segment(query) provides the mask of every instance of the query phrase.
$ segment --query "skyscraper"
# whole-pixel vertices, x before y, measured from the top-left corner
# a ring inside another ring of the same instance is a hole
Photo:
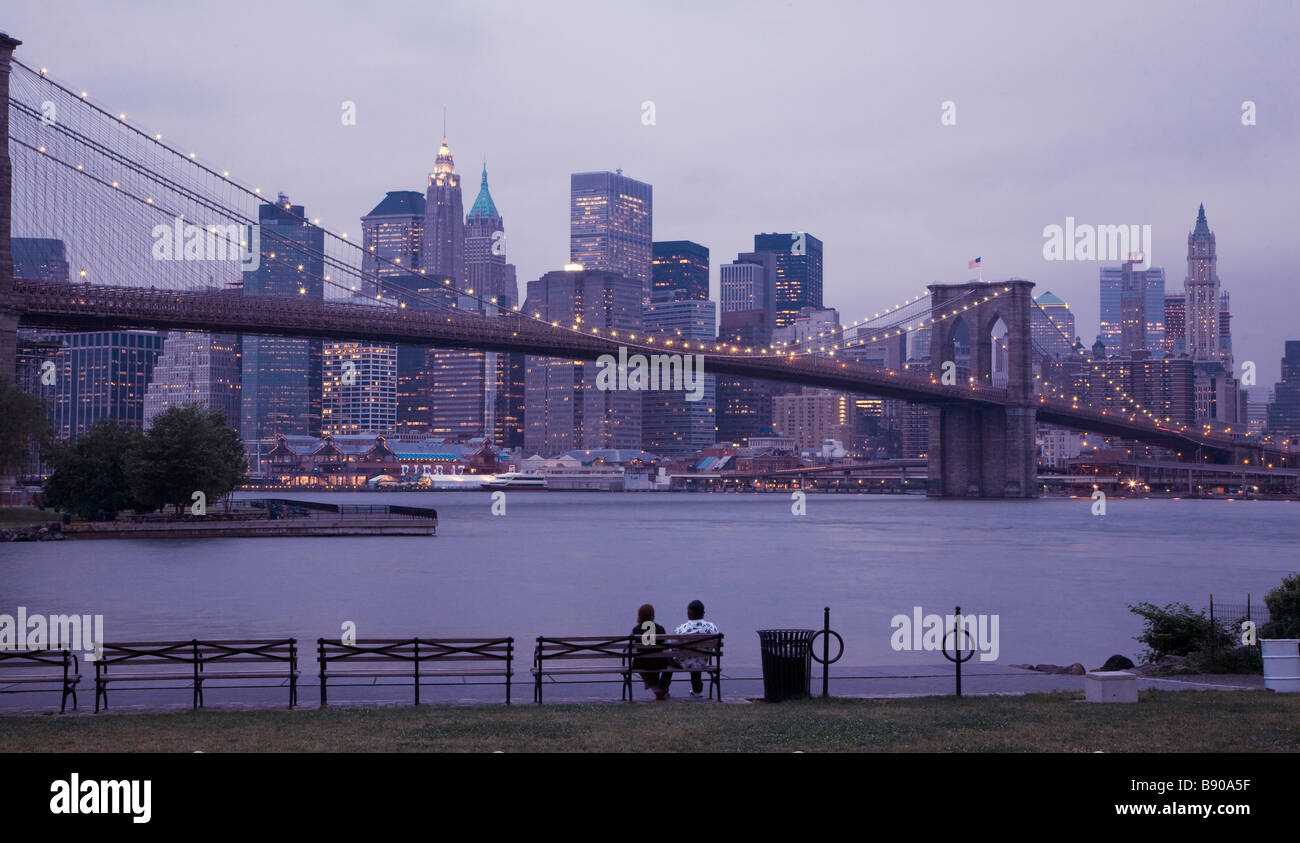
[[[322,432],[330,435],[371,434],[390,436],[396,432],[396,346],[365,342],[327,342],[323,346],[322,410]]]
[[[1222,353],[1220,342],[1220,284],[1217,272],[1217,260],[1215,236],[1209,227],[1202,203],[1199,209],[1194,229],[1188,236],[1187,274],[1185,282],[1186,299],[1185,334],[1188,354],[1196,361],[1216,361],[1221,359]]]
[[[689,299],[705,300],[709,299],[709,248],[690,241],[658,241],[653,243],[652,272],[652,301],[656,294],[682,290]]]
[[[642,393],[642,440],[644,449],[660,455],[692,454],[716,442],[716,376],[705,373],[702,397],[695,401],[689,401],[685,392],[666,388]],[[688,297],[687,290],[679,287],[654,293],[652,304],[643,310],[643,328],[648,332],[660,331],[687,340],[713,340],[716,335],[716,302]]]
[[[398,360],[413,361],[406,374],[424,386],[423,367],[428,348],[377,344],[368,342],[325,343],[323,358],[322,395],[322,431],[333,435],[363,432],[390,435],[398,431],[399,381]],[[371,303],[396,297],[397,279],[409,278],[420,270],[425,228],[426,196],[416,191],[392,190],[361,220],[363,239],[363,289],[354,290],[354,296]],[[401,285],[402,291],[410,291],[410,285]],[[430,402],[425,394],[423,404],[427,408]]]
[[[428,437],[432,433],[433,389],[428,369],[429,348],[411,344],[399,344],[396,353],[396,423],[399,436],[406,439],[415,440]],[[437,309],[451,305],[456,299],[449,284],[442,283],[445,279],[435,279],[423,274],[409,274],[384,278],[385,288],[390,296],[408,309]]]
[[[1119,266],[1104,266],[1100,268],[1100,334],[1108,355],[1128,354],[1124,347],[1124,334],[1127,314],[1128,338],[1133,350],[1144,347],[1154,354],[1160,354],[1165,344],[1165,273],[1163,267],[1154,267],[1144,270],[1134,268],[1135,260],[1130,260]]]
[[[162,350],[163,334],[151,331],[106,331],[42,335],[40,339],[63,343],[57,355],[53,403],[53,416],[56,435],[62,439],[75,439],[95,422],[109,417],[141,430],[144,426],[145,398],[157,359]]]
[[[279,435],[316,435],[320,434],[322,361],[320,340],[262,336],[243,336],[242,346],[241,435],[245,441],[269,439]],[[257,270],[243,272],[242,294],[246,296],[276,295],[293,296],[319,301],[324,299],[324,231],[306,221],[304,206],[291,204],[286,194],[280,193],[275,204],[264,204],[259,208],[260,260]]]
[[[497,448],[512,446],[519,438],[521,389],[522,356],[496,352],[432,349],[425,364],[432,393],[430,434],[461,439],[488,437]],[[497,315],[509,312],[519,304],[515,267],[506,262],[504,222],[489,191],[486,166],[484,166],[479,192],[465,220],[465,245],[464,294],[457,298],[458,309]]]
[[[419,256],[421,268],[430,276],[451,279],[451,286],[459,288],[465,271],[464,237],[465,233],[460,182],[445,136],[443,137],[433,170],[429,175],[425,204],[425,215],[423,229],[423,241]]]
[[[652,281],[652,250],[653,190],[651,185],[626,177],[619,170],[615,172],[588,172],[571,174],[570,241],[570,261],[587,269],[617,272],[641,284],[643,305],[649,304]]]
[[[1285,352],[1281,362],[1281,379],[1274,388],[1273,400],[1269,403],[1267,429],[1271,435],[1281,438],[1293,438],[1300,437],[1300,340],[1292,340],[1285,343]]]
[[[721,443],[745,445],[751,437],[772,435],[773,431],[773,396],[799,391],[798,385],[731,375],[718,375],[717,380],[717,441]],[[723,312],[719,330],[719,340],[743,350],[767,347],[772,341],[771,313],[764,309]]]
[[[476,297],[489,301],[496,299],[498,306],[509,309],[520,304],[515,266],[507,262],[504,223],[489,191],[487,171],[484,165],[479,192],[465,221],[465,279],[468,287]]]
[[[1186,300],[1185,294],[1180,293],[1165,295],[1164,302],[1165,324],[1166,330],[1164,348],[1164,354],[1171,357],[1186,354],[1185,323]]]
[[[1057,360],[1070,359],[1075,356],[1073,349],[1076,328],[1074,316],[1067,303],[1047,290],[1035,299],[1037,306],[1031,310],[1030,328],[1035,351],[1042,351]]]
[[[847,448],[852,446],[854,431],[854,396],[827,389],[803,387],[800,392],[774,396],[774,427],[780,435],[793,437],[800,452],[819,449],[825,439],[837,440]]]
[[[792,324],[804,306],[820,310],[823,306],[823,244],[819,239],[805,232],[755,234],[753,251],[773,254],[775,264],[775,300],[767,306],[773,310],[774,327],[779,328]]]
[[[755,310],[762,310],[772,315],[775,298],[775,287],[776,269],[775,256],[770,253],[740,253],[736,260],[720,267],[720,300],[722,313]]]
[[[1220,359],[1228,369],[1233,369],[1233,358],[1231,330],[1230,297],[1228,291],[1223,291],[1220,296],[1219,325],[1219,341]]]
[[[363,241],[362,274],[367,279],[382,278],[414,272],[420,268],[420,258],[424,234],[426,198],[417,191],[391,191],[367,214],[361,218]],[[376,290],[365,290],[366,294],[373,295]]]
[[[230,426],[238,430],[241,417],[241,384],[240,361],[242,343],[237,335],[173,330],[166,335],[161,352],[154,365],[144,401],[143,425],[147,429],[156,415],[172,407],[193,403],[221,412]]]
[[[14,266],[14,277],[27,280],[46,281],[70,281],[70,270],[64,243],[61,239],[13,237],[11,241]]]
[[[817,309],[806,307],[799,310],[795,317],[787,326],[773,329],[772,345],[779,348],[802,349],[817,354],[822,354],[843,341],[843,334],[838,311],[832,308],[826,309]]]
[[[641,392],[628,390],[599,390],[596,385],[599,368],[595,363],[528,355],[526,364],[525,451],[550,457],[575,449],[641,448]],[[550,272],[528,284],[525,311],[561,325],[572,325],[580,318],[582,327],[637,332],[642,327],[641,282],[614,272],[574,269]]]
[[[496,387],[495,371],[489,372],[487,362],[490,357],[494,371],[498,355],[494,352],[470,351],[455,349],[433,349],[428,354],[426,367],[432,398],[430,433],[435,436],[459,439],[467,439],[493,435],[491,413],[494,406],[487,393]],[[477,299],[467,295],[459,297],[457,307],[470,313],[480,309]]]

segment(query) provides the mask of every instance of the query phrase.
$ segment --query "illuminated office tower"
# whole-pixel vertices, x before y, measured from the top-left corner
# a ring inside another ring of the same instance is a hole
[[[270,439],[278,435],[319,435],[321,418],[321,340],[264,336],[243,336],[242,343],[241,437],[246,441]],[[324,231],[308,222],[302,205],[293,205],[282,192],[274,205],[266,203],[259,208],[260,260],[257,270],[243,272],[242,296],[290,296],[313,301],[323,301],[324,255]]]
[[[823,244],[819,239],[805,232],[786,233],[756,234],[754,238],[754,252],[767,252],[773,255],[775,264],[774,300],[768,306],[772,311],[774,328],[782,328],[794,322],[802,308],[823,309]]]
[[[182,331],[167,332],[160,355],[155,363],[145,397],[143,422],[146,429],[150,426],[154,417],[169,408],[191,403],[221,412],[230,426],[237,429],[241,419],[241,385],[240,362],[242,343],[237,335]]]
[[[1144,270],[1134,268],[1135,260],[1128,260],[1122,266],[1100,267],[1100,334],[1108,355],[1125,355],[1134,350],[1147,349],[1153,354],[1161,354],[1165,346],[1165,273],[1163,267],[1154,267]],[[1127,323],[1129,349],[1125,351],[1125,327]]]
[[[720,300],[722,313],[756,310],[763,310],[771,314],[775,295],[775,256],[769,253],[740,253],[735,261],[720,266]]]
[[[1220,338],[1221,312],[1220,282],[1217,273],[1216,237],[1208,226],[1203,204],[1199,209],[1194,229],[1188,236],[1187,274],[1185,282],[1186,303],[1185,320],[1185,335],[1188,354],[1196,361],[1219,361],[1222,357]]]
[[[329,418],[323,429],[330,434],[359,432],[396,433],[400,392],[399,373],[405,373],[408,392],[413,385],[424,386],[423,369],[428,348],[418,346],[379,345],[365,342],[348,342],[325,347],[327,368],[331,351],[335,365],[349,358],[354,365],[363,360],[375,380],[364,387],[355,384],[341,392],[335,387],[331,393],[330,372],[325,371],[322,390],[332,407],[323,407],[323,414]],[[425,226],[426,196],[416,191],[392,190],[361,220],[363,241],[362,288],[354,291],[355,296],[376,304],[381,297],[393,300],[399,289],[410,294],[411,284],[399,283],[399,279],[409,279],[420,270]],[[371,399],[382,397],[383,410],[354,407],[353,398],[364,393]],[[408,396],[427,411],[430,403],[427,395]],[[368,428],[357,428],[357,422],[363,419]],[[393,419],[387,417],[390,396]],[[413,300],[407,307],[418,306]]]
[[[1295,439],[1300,438],[1300,340],[1285,341],[1284,348],[1285,352],[1281,362],[1281,378],[1274,388],[1272,399],[1268,405],[1267,418],[1267,432],[1279,439],[1291,438]]]
[[[465,231],[460,181],[445,137],[443,137],[433,170],[429,175],[424,211],[423,240],[419,255],[420,267],[429,276],[451,279],[451,286],[460,289],[465,269],[464,237]]]
[[[35,338],[46,344],[62,344],[54,357],[56,375],[52,396],[43,396],[52,403],[52,417],[56,435],[61,439],[74,439],[96,422],[109,417],[141,430],[144,426],[145,397],[155,364],[162,350],[163,334],[150,331],[105,331],[77,333],[38,333]]]
[[[400,344],[396,347],[395,390],[397,404],[396,421],[398,434],[409,440],[417,440],[431,435],[433,404],[432,388],[427,367],[431,349],[413,344]],[[394,299],[408,309],[428,310],[445,308],[457,300],[449,285],[442,280],[421,274],[391,276],[384,279],[385,288]]]
[[[425,363],[432,396],[430,434],[459,439],[486,437],[498,448],[515,446],[521,432],[520,412],[522,356],[499,352],[432,349]],[[504,222],[491,195],[485,166],[479,192],[465,220],[465,243],[464,294],[457,298],[458,309],[495,315],[511,312],[518,304],[518,290],[514,266],[506,262]]]
[[[652,250],[653,190],[651,185],[626,177],[619,170],[615,172],[597,172],[575,173],[571,175],[570,236],[570,261],[586,269],[619,273],[641,285],[643,306],[649,304],[652,285]]]
[[[652,244],[652,301],[656,295],[680,290],[690,299],[705,300],[709,299],[709,248],[690,241],[659,241]]]
[[[645,450],[662,455],[692,454],[716,442],[716,376],[705,373],[698,400],[687,400],[687,393],[670,388],[644,392],[642,402],[642,446]],[[663,332],[686,341],[713,341],[716,334],[716,302],[688,297],[687,288],[675,287],[655,293],[651,305],[643,310],[643,329],[648,332]]]
[[[552,457],[576,449],[641,449],[641,391],[596,388],[599,367],[595,362],[528,355],[526,364],[525,451]],[[564,271],[553,271],[528,284],[524,311],[547,321],[565,325],[580,324],[585,328],[610,329],[635,333],[642,329],[641,282],[614,272],[571,268]]]
[[[363,242],[362,273],[366,279],[382,278],[411,273],[419,270],[427,199],[417,191],[390,191],[370,212],[361,218]]]
[[[371,434],[390,436],[396,432],[396,372],[397,350],[395,346],[364,342],[325,342],[323,350],[323,409],[322,432],[330,435]]]
[[[69,281],[71,276],[64,243],[61,239],[14,237],[11,240],[15,278],[38,281]]]
[[[723,444],[743,446],[753,437],[769,436],[773,434],[773,396],[799,391],[799,385],[730,375],[717,375],[717,442]],[[767,347],[771,343],[773,331],[770,312],[765,309],[724,312],[721,317],[718,342],[734,346],[738,349]]]
[[[1220,359],[1228,369],[1233,368],[1233,358],[1231,332],[1230,298],[1228,292],[1223,291],[1220,296],[1219,325],[1219,337]]]
[[[1034,348],[1048,354],[1058,361],[1074,357],[1073,344],[1076,329],[1074,316],[1067,303],[1047,290],[1035,299],[1037,306],[1031,310],[1030,328]]]
[[[1184,293],[1166,294],[1164,301],[1165,327],[1166,331],[1165,335],[1164,352],[1165,356],[1171,357],[1180,356],[1186,353],[1185,322],[1186,300]]]
[[[800,451],[820,449],[824,440],[833,439],[850,448],[854,433],[854,396],[826,389],[804,387],[799,392],[774,396],[774,427],[779,435],[792,437]]]

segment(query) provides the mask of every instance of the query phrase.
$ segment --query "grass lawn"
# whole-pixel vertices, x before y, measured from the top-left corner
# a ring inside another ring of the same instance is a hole
[[[1146,691],[1137,705],[1083,703],[1080,694],[1062,693],[1017,696],[947,697],[877,700],[840,699],[744,704],[677,703],[445,706],[199,712],[81,716],[0,716],[0,751],[11,752],[222,752],[372,751],[509,752],[585,752],[996,751],[1019,752],[1300,752],[1300,696],[1258,691]]]

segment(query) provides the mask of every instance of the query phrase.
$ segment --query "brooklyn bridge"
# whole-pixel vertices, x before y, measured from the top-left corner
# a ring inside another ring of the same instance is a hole
[[[215,285],[211,261],[156,261],[151,253],[155,228],[183,219],[208,226],[209,233],[256,227],[260,205],[278,202],[189,151],[136,127],[127,119],[14,57],[19,41],[0,35],[0,68],[7,102],[0,130],[5,140],[0,180],[0,372],[15,373],[20,327],[76,331],[122,329],[191,330],[516,352],[585,362],[625,348],[632,354],[701,354],[705,373],[787,382],[910,402],[929,406],[928,492],[943,497],[1036,497],[1036,426],[1046,424],[1168,448],[1182,460],[1246,465],[1295,465],[1295,455],[1278,443],[1225,428],[1197,427],[1160,416],[1114,385],[1104,406],[1087,403],[1032,338],[1033,282],[1018,279],[929,285],[925,296],[866,318],[845,330],[792,346],[755,348],[715,341],[685,341],[672,335],[549,322],[519,306],[500,308],[469,290],[400,284],[364,264],[363,245],[303,217],[301,224],[319,233],[314,247],[280,247],[263,237],[259,257],[298,274],[300,296],[250,296]],[[58,237],[68,243],[76,274],[68,281],[15,278],[10,236]],[[875,367],[854,358],[854,348],[917,331],[930,332],[930,361],[926,367]],[[231,255],[247,244],[230,242]]]

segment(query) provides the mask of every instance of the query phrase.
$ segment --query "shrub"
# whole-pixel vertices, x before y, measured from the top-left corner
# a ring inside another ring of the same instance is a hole
[[[1201,650],[1225,650],[1231,648],[1235,642],[1232,635],[1217,620],[1212,621],[1203,610],[1194,613],[1186,604],[1172,603],[1159,608],[1147,601],[1127,607],[1134,613],[1145,619],[1145,630],[1135,639],[1147,646],[1147,651],[1143,655],[1143,661],[1154,662],[1166,655],[1186,656]]]
[[[1267,638],[1300,638],[1300,573],[1294,573],[1288,577],[1284,577],[1281,585],[1267,593],[1264,598],[1270,614],[1270,622],[1263,625],[1260,630],[1260,636]]]

